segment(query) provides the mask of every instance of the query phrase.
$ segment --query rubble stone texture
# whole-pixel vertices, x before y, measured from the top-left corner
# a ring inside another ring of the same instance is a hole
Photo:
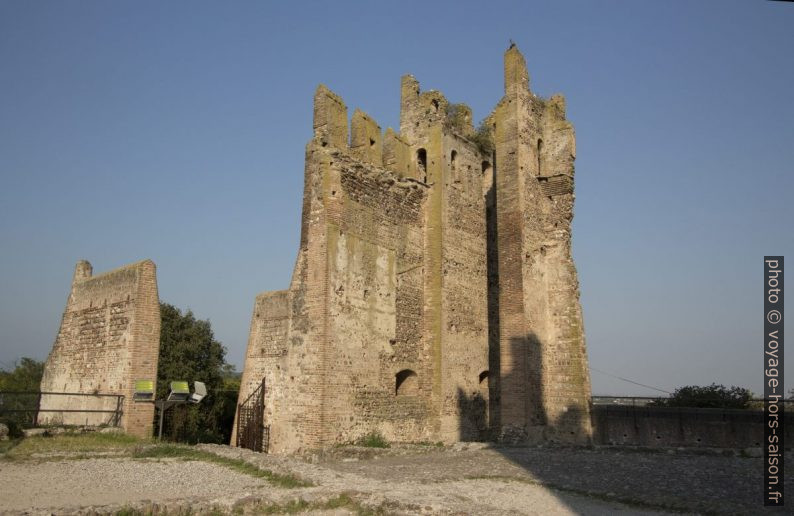
[[[132,401],[136,380],[156,380],[160,339],[160,315],[155,264],[150,260],[145,260],[92,277],[92,265],[86,261],[78,261],[60,328],[52,350],[47,359],[41,384],[41,391],[54,393],[123,394],[121,426],[127,433],[142,437],[151,436],[154,407],[152,403]],[[116,410],[116,399],[87,396],[45,395],[40,403],[41,409],[100,410]],[[39,424],[92,425],[108,424],[113,417],[111,413],[71,412],[40,412],[38,418]]]
[[[450,103],[439,91],[422,91],[413,76],[402,77],[400,133],[390,128],[383,134],[373,118],[356,108],[348,131],[348,112],[343,100],[321,84],[314,97],[314,135],[306,148],[304,197],[300,247],[289,289],[260,294],[255,302],[240,394],[240,403],[265,379],[265,424],[270,427],[269,451],[277,453],[332,446],[379,431],[387,440],[404,442],[477,440],[589,442],[591,437],[589,406],[590,388],[576,270],[570,253],[575,145],[573,126],[565,119],[565,102],[561,95],[544,100],[531,93],[525,60],[514,45],[505,53],[505,95],[486,120],[487,138],[474,132],[469,107]]]

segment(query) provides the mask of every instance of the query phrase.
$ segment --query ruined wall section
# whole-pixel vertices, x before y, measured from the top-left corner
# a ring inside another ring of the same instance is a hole
[[[133,403],[134,384],[136,380],[156,380],[160,338],[160,316],[155,265],[151,260],[146,260],[92,277],[92,266],[86,261],[78,262],[61,325],[52,350],[46,362],[41,387],[42,392],[121,394],[125,396],[121,426],[128,433],[142,437],[151,436],[154,408],[151,403]],[[115,409],[115,399],[77,396],[44,396],[41,403],[43,409]],[[108,424],[111,414],[70,412],[41,412],[39,420],[43,424],[91,425]]]
[[[404,180],[375,162],[364,162],[342,150],[332,153],[333,164],[329,171],[329,276],[331,296],[329,300],[329,346],[333,348],[333,373],[328,380],[330,390],[336,393],[336,400],[328,407],[333,442],[344,442],[377,430],[389,439],[396,441],[417,441],[430,439],[429,373],[430,365],[419,331],[423,313],[422,278],[422,208],[426,188],[415,181]],[[409,370],[414,376],[404,385],[397,386],[398,374]]]
[[[473,132],[470,109],[464,105],[451,105],[441,93],[433,90],[422,92],[416,79],[411,76],[403,76],[401,92],[401,133],[411,145],[417,177],[429,186],[428,200],[425,206],[424,267],[425,314],[423,335],[433,356],[432,397],[434,408],[440,415],[437,430],[438,438],[447,442],[482,438],[487,430],[488,410],[488,341],[485,202],[482,192],[482,163],[487,160],[469,139]]]
[[[289,290],[263,292],[256,297],[251,322],[238,403],[244,403],[248,398],[261,384],[264,378],[266,385],[266,412],[265,417],[270,423],[272,432],[281,432],[283,425],[278,423],[272,424],[285,413],[281,405],[284,398],[284,386],[288,384],[280,372],[286,371],[285,363],[287,352],[290,315]],[[236,444],[237,420],[235,416],[232,430],[233,444]]]
[[[483,157],[477,147],[465,138],[447,129],[444,136],[443,225],[442,262],[442,302],[443,306],[442,361],[444,396],[442,429],[447,429],[448,440],[476,440],[486,437],[488,426],[489,372],[488,343],[488,310],[486,208],[482,190],[482,167]],[[449,429],[455,431],[450,436]]]
[[[426,394],[429,362],[419,330],[422,318],[422,207],[427,187],[410,178],[412,170],[407,143],[392,131],[383,142],[379,126],[364,111],[354,111],[349,146],[347,136],[347,108],[339,97],[321,85],[315,94],[314,137],[307,146],[301,246],[289,290],[259,295],[255,308],[240,400],[248,396],[264,377],[266,381],[266,424],[270,424],[270,452],[287,452],[348,442],[376,430],[393,440],[429,440],[429,407]],[[396,376],[405,369],[417,374],[411,388],[397,393]],[[266,356],[262,350],[274,346],[274,356]],[[390,154],[384,166],[383,153]]]
[[[527,147],[533,150],[529,168],[536,176],[526,182],[528,204],[539,208],[533,213],[528,210],[525,214],[524,252],[526,257],[525,293],[528,305],[534,307],[540,337],[543,375],[542,380],[542,396],[547,427],[546,438],[561,441],[588,442],[592,433],[589,412],[589,403],[591,392],[581,307],[579,300],[579,282],[571,251],[571,223],[573,219],[575,139],[573,127],[565,118],[565,103],[562,96],[557,95],[546,101],[534,102],[531,117],[525,117],[524,121],[535,120],[521,132]]]
[[[589,409],[590,390],[576,272],[571,255],[570,225],[573,213],[573,163],[575,148],[572,125],[565,119],[563,99],[557,96],[546,102],[529,92],[525,61],[513,46],[505,55],[505,96],[495,110],[496,139],[496,190],[498,244],[501,408],[502,438],[509,440],[556,440],[572,442],[588,442],[590,438]]]
[[[346,108],[342,100],[325,87],[320,85],[315,93],[313,126],[315,137],[306,145],[300,244],[289,287],[286,291],[267,292],[259,295],[255,301],[238,404],[244,402],[264,379],[266,387],[265,403],[266,413],[265,425],[269,427],[268,452],[285,453],[322,446],[325,436],[323,409],[327,401],[325,383],[328,350],[326,345],[327,315],[327,244],[326,211],[323,203],[326,149],[347,145],[348,130]],[[279,348],[282,356],[265,356],[265,347]],[[237,416],[230,443],[237,444]]]

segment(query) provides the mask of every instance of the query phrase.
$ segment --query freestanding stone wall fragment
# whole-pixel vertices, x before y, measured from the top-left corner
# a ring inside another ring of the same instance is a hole
[[[589,441],[589,387],[576,273],[570,254],[570,226],[573,202],[573,130],[565,115],[561,96],[545,101],[530,93],[524,57],[512,46],[505,55],[505,96],[486,120],[493,135],[475,135],[468,106],[449,103],[439,91],[422,92],[415,77],[402,77],[400,133],[388,128],[384,136],[375,120],[357,108],[349,125],[346,103],[322,84],[314,97],[314,136],[306,147],[304,195],[300,246],[289,289],[260,294],[255,302],[240,394],[241,403],[265,380],[265,416],[271,452],[286,452],[350,442],[375,431],[392,441],[450,441],[496,438],[521,441],[542,439],[584,442]]]
[[[121,426],[129,434],[144,437],[151,436],[154,408],[153,403],[137,403],[133,401],[135,380],[156,380],[160,339],[160,316],[155,264],[150,260],[145,260],[94,276],[89,262],[81,261],[77,263],[71,289],[55,344],[47,359],[41,384],[41,392],[96,394],[124,394]],[[115,409],[115,399],[77,396],[52,396],[42,395],[41,408],[53,409],[110,410]],[[77,425],[99,425],[108,423],[113,414],[80,412],[41,412],[38,419],[42,423]]]

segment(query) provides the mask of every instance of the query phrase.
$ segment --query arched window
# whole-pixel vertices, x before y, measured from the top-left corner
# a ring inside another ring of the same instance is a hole
[[[420,148],[417,152],[417,165],[420,179],[421,178],[426,184],[427,180],[427,153],[424,148]]]
[[[484,370],[479,375],[479,393],[486,401],[489,397],[489,370]]]
[[[418,378],[415,372],[409,369],[405,369],[398,372],[395,376],[395,393],[397,396],[416,395],[418,392]]]

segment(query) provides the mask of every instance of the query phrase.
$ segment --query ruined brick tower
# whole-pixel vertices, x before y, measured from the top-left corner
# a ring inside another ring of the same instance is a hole
[[[574,134],[561,95],[545,101],[531,93],[524,56],[513,46],[505,53],[505,94],[480,131],[474,131],[468,106],[450,103],[437,91],[422,92],[412,75],[402,78],[400,132],[382,131],[375,121],[357,108],[349,128],[345,102],[322,85],[314,97],[314,136],[306,147],[302,227],[299,252],[289,289],[260,294],[255,302],[240,394],[241,403],[265,380],[265,418],[271,452],[285,452],[349,442],[376,430],[392,441],[502,440],[588,442],[591,434],[589,414],[590,389],[576,271],[571,256],[571,222],[573,211]]]
[[[76,265],[71,288],[55,343],[46,361],[41,384],[41,392],[124,395],[122,406],[118,407],[116,398],[88,396],[42,395],[40,406],[50,411],[39,413],[38,420],[41,424],[100,425],[111,423],[112,410],[122,409],[121,421],[116,422],[128,433],[141,437],[151,437],[154,408],[153,403],[136,403],[133,399],[136,380],[147,380],[156,382],[160,341],[160,313],[155,264],[150,260],[143,260],[95,276],[90,262],[81,259]],[[59,412],[63,408],[72,412]]]

